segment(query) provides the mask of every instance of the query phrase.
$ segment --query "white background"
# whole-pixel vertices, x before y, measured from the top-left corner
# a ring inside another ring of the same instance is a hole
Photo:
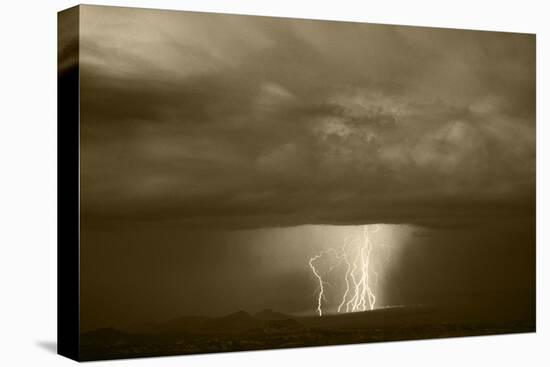
[[[54,354],[56,337],[56,39],[56,11],[78,4],[73,1],[2,1],[0,28],[0,73],[0,366],[64,366],[76,363]],[[99,4],[326,19],[537,33],[537,271],[537,333],[530,334],[387,343],[332,347],[127,360],[93,363],[98,366],[158,366],[319,366],[478,366],[550,366],[549,295],[548,216],[549,200],[544,188],[550,188],[548,168],[549,150],[548,135],[549,67],[549,31],[550,13],[545,7],[546,1],[422,1],[311,1],[256,0],[130,1],[94,1]]]

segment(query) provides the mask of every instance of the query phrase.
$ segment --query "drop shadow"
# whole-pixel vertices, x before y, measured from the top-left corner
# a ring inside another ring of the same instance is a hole
[[[38,346],[51,353],[57,354],[57,342],[55,341],[37,341],[36,343]]]

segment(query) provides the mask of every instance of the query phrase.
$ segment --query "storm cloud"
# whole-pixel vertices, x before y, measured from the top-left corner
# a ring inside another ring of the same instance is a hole
[[[114,222],[176,222],[183,226],[255,227],[317,223],[417,223],[427,225],[449,225],[491,216],[534,214],[535,161],[535,39],[532,35],[286,19],[96,7],[83,7],[80,59],[82,94],[81,98],[82,198],[83,216],[93,226]]]

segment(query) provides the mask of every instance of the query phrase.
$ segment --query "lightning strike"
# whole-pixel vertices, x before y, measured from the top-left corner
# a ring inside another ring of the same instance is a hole
[[[309,260],[309,265],[313,273],[318,280],[319,285],[318,300],[318,304],[317,309],[320,317],[321,315],[322,317],[322,301],[324,297],[324,286],[325,282],[319,274],[313,264],[314,261],[320,258],[323,254],[324,253],[322,253],[315,256]]]
[[[324,285],[331,285],[322,277],[327,277],[334,269],[343,265],[344,266],[343,277],[343,282],[345,286],[343,293],[338,303],[337,312],[356,312],[360,311],[373,310],[376,304],[376,294],[378,283],[379,275],[372,267],[372,262],[371,257],[373,249],[373,245],[368,228],[364,225],[361,238],[346,238],[342,247],[339,251],[332,248],[321,252],[309,259],[309,266],[318,283],[317,300],[317,312],[319,316],[323,316],[323,302],[327,302]],[[326,273],[321,274],[320,268],[314,264],[323,257],[327,257],[327,261],[335,260]],[[359,242],[357,247],[349,247],[353,242]],[[378,225],[371,233],[376,233],[379,229]]]

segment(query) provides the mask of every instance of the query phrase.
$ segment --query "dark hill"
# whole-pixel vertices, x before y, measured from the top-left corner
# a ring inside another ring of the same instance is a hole
[[[185,316],[172,319],[167,321],[156,325],[152,329],[153,334],[165,334],[184,333],[199,332],[202,330],[209,328],[212,321],[210,318],[202,316]]]
[[[263,321],[256,318],[244,311],[238,311],[238,312],[230,314],[226,316],[212,319],[210,326],[211,331],[221,332],[225,332],[242,331],[249,330],[261,327],[263,325]]]
[[[102,344],[117,345],[124,344],[128,343],[131,339],[130,335],[120,331],[113,328],[101,328],[93,331],[85,332],[80,335],[80,340],[82,345],[89,345]]]
[[[265,309],[255,314],[254,315],[255,318],[266,321],[269,320],[282,320],[293,319],[293,317],[279,312],[276,312],[270,309]]]

